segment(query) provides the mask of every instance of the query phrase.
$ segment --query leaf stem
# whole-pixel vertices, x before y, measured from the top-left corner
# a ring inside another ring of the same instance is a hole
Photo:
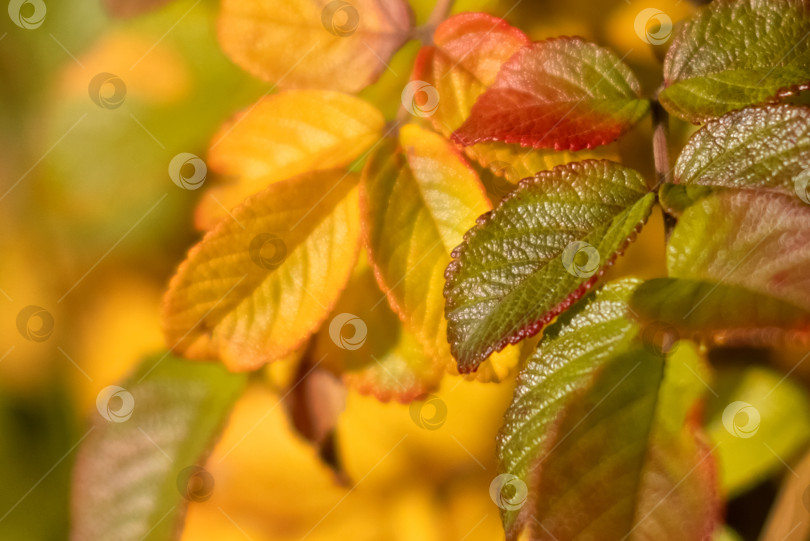
[[[671,182],[672,170],[670,166],[670,160],[668,144],[669,128],[669,117],[666,111],[657,100],[652,102],[653,138],[652,136],[654,162],[656,173],[656,184],[654,189],[666,182]]]
[[[453,5],[454,0],[437,0],[435,5],[428,19],[425,24],[416,28],[414,32],[414,36],[421,41],[423,45],[432,45],[434,32],[437,26],[447,18]]]

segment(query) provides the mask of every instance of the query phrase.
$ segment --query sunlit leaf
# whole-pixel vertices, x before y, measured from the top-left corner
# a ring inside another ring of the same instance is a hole
[[[716,342],[735,345],[749,344],[756,345],[780,344],[787,340],[807,340],[810,332],[810,299],[806,269],[810,258],[810,207],[781,194],[745,192],[721,193],[704,198],[686,210],[672,234],[668,247],[668,268],[672,278],[656,279],[641,286],[631,302],[635,315],[643,320],[663,323],[685,334],[698,335]]]
[[[776,99],[805,88],[810,84],[810,41],[806,38],[810,29],[810,7],[804,0],[716,0],[704,8],[697,16],[683,24],[677,32],[668,51],[664,66],[665,88],[659,95],[662,104],[673,114],[694,122],[701,122],[744,107]]]
[[[422,343],[428,356],[444,365],[450,360],[442,292],[445,270],[451,259],[450,253],[462,240],[465,232],[479,216],[490,210],[491,206],[477,175],[450,144],[439,135],[413,125],[407,125],[400,130],[399,142],[389,141],[381,145],[368,164],[361,189],[361,204],[365,235],[372,264],[391,305],[407,327]]]
[[[341,375],[346,385],[364,394],[372,395],[383,401],[395,400],[406,402],[435,390],[445,370],[443,366],[424,354],[422,346],[413,334],[403,328],[396,314],[391,311],[383,293],[377,285],[372,268],[368,264],[360,263],[333,311],[328,325],[324,325],[316,339],[316,346],[312,355],[313,360]]]
[[[727,368],[719,371],[712,386],[718,396],[711,396],[706,409],[706,430],[717,446],[718,465],[723,491],[731,499],[753,487],[766,478],[785,471],[784,463],[793,459],[810,440],[810,402],[805,389],[781,374],[767,368],[754,366],[746,368]],[[756,360],[749,357],[738,361]]]
[[[471,372],[493,352],[534,334],[583,294],[633,237],[649,215],[655,198],[637,172],[609,161],[584,161],[561,166],[521,182],[519,188],[503,200],[495,210],[479,219],[478,224],[465,235],[465,240],[453,253],[454,260],[447,269],[445,291],[448,335],[460,372]]]
[[[348,279],[355,262],[360,240],[356,175],[337,170],[312,173],[274,184],[250,198],[233,212],[233,218],[221,222],[193,248],[173,279],[164,300],[163,325],[168,345],[190,358],[220,358],[231,370],[248,370],[284,356],[299,347],[327,316]]]
[[[411,14],[407,3],[402,0],[355,0],[351,2],[340,1],[296,0],[288,2],[277,2],[270,0],[223,0],[219,23],[219,39],[223,49],[237,64],[254,75],[283,88],[322,88],[351,92],[359,91],[375,80],[386,67],[386,62],[406,40],[411,30]]]
[[[502,66],[495,82],[476,102],[468,119],[453,135],[455,141],[465,146],[486,141],[500,141],[529,147],[576,150],[595,147],[615,140],[641,118],[648,111],[648,102],[640,98],[640,85],[629,68],[611,51],[577,38],[557,38],[531,44],[523,48]]]
[[[328,91],[303,90],[284,92],[267,96],[225,124],[213,139],[207,160],[208,168],[226,177],[203,196],[196,217],[198,227],[208,229],[244,199],[275,182],[311,171],[348,166],[378,141],[382,134],[384,119],[376,109],[364,101],[349,95]]]
[[[701,364],[695,350],[684,342],[668,358],[665,370],[661,351],[646,343],[639,328],[626,318],[627,299],[638,282],[628,280],[610,284],[579,302],[574,315],[567,313],[548,330],[548,334],[522,374],[498,442],[502,470],[524,482],[530,496],[523,503],[503,494],[508,537],[513,539],[524,525],[532,532],[532,539],[606,540],[656,538],[702,540],[713,530],[719,517],[712,458],[700,435],[691,411],[704,390],[695,374]]]
[[[437,27],[433,37],[433,44],[422,48],[414,66],[413,79],[423,81],[433,85],[440,97],[437,109],[429,118],[438,131],[448,136],[466,120],[477,98],[494,82],[501,66],[522,47],[529,44],[529,40],[523,32],[499,18],[483,13],[462,13],[446,20]]]
[[[765,188],[793,195],[801,188],[801,197],[807,198],[807,178],[804,186],[796,186],[794,178],[801,182],[801,173],[810,170],[810,108],[785,105],[772,105],[735,111],[709,123],[693,135],[676,161],[674,182],[681,184],[743,189],[748,188]]]
[[[217,364],[193,363],[165,355],[145,360],[127,381],[100,396],[92,430],[82,444],[76,461],[73,495],[71,539],[77,541],[105,539],[165,541],[171,539],[181,524],[188,501],[205,501],[215,489],[217,483],[202,466],[226,420],[232,406],[246,384],[245,376],[230,374]]]

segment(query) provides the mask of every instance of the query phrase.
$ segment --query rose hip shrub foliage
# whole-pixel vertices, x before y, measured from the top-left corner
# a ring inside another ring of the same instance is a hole
[[[273,85],[266,96],[225,124],[212,141],[206,163],[219,179],[200,200],[195,223],[205,236],[189,252],[167,290],[162,314],[167,344],[180,358],[221,361],[228,371],[167,356],[148,360],[124,385],[151,414],[161,449],[182,462],[202,461],[244,384],[245,373],[278,362],[297,364],[298,384],[315,368],[329,370],[359,392],[405,403],[425,397],[448,372],[487,382],[518,381],[496,445],[502,474],[493,486],[507,537],[549,540],[703,540],[731,534],[723,528],[725,502],[773,472],[774,455],[795,453],[806,440],[788,428],[760,427],[768,450],[741,446],[758,421],[723,409],[766,380],[752,378],[743,363],[768,351],[801,349],[810,337],[810,109],[799,104],[810,81],[810,2],[799,0],[716,0],[676,26],[664,58],[661,87],[647,95],[622,57],[597,44],[566,36],[533,42],[519,28],[484,12],[450,14],[452,2],[439,1],[427,25],[415,26],[410,7],[402,0],[315,1],[223,0],[218,29],[221,47],[237,65]],[[75,537],[104,538],[123,520],[140,521],[138,506],[125,506],[130,488],[124,485],[100,496],[84,487],[130,458],[107,445],[134,429],[124,424],[101,427],[83,446],[76,480]],[[641,230],[657,204],[666,212],[666,276],[645,281],[627,277],[602,284],[599,279]],[[785,487],[762,539],[808,534],[800,493],[809,482],[806,466]],[[653,140],[639,152],[653,152],[657,175],[650,179],[618,161],[607,145],[647,118],[653,122]],[[175,476],[155,470],[139,481],[153,497],[175,505],[176,513],[146,534],[153,539],[171,539],[182,523],[182,500],[174,488]],[[412,39],[422,40],[408,84],[382,99],[366,88],[383,76],[394,53]],[[777,377],[755,415],[792,416],[804,427],[807,401]],[[747,348],[735,385],[713,387],[712,361],[721,346]],[[699,125],[672,162],[667,137],[671,116]],[[356,93],[386,104],[383,111]],[[166,417],[178,422],[159,430]]]

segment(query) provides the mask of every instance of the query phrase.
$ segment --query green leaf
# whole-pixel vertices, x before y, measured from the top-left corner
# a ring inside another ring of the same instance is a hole
[[[708,186],[740,189],[755,188],[765,188],[793,195],[799,187],[794,185],[794,179],[801,182],[799,175],[810,168],[810,108],[786,105],[773,105],[735,111],[709,123],[692,136],[678,158],[675,167],[675,183],[693,186]],[[802,186],[802,195],[807,199],[806,186]]]
[[[747,368],[732,368],[719,371],[712,386],[718,396],[712,397],[706,408],[706,431],[717,446],[718,463],[723,490],[731,499],[767,478],[785,471],[783,462],[788,462],[797,455],[810,440],[810,401],[805,390],[790,379],[769,368],[752,366]]]
[[[810,40],[806,39],[810,28],[810,7],[805,0],[717,0],[701,10],[698,15],[684,24],[675,35],[664,63],[665,88],[659,95],[660,101],[669,112],[689,121],[698,122],[721,116],[727,112],[789,95],[810,86]]]
[[[690,206],[698,200],[713,192],[711,188],[704,186],[663,183],[659,189],[659,201],[666,212],[674,216],[679,216]]]
[[[652,280],[638,289],[631,302],[634,313],[641,321],[663,323],[681,333],[700,336],[714,342],[733,345],[778,345],[787,340],[807,341],[810,336],[810,291],[806,269],[810,260],[810,207],[785,195],[747,191],[733,192],[728,191],[706,197],[686,210],[672,234],[668,245],[667,262],[671,278]]]
[[[638,282],[632,279],[610,284],[579,302],[575,315],[566,314],[548,330],[547,336],[521,375],[499,439],[498,452],[502,470],[529,486],[526,505],[505,505],[504,522],[510,539],[514,539],[525,524],[532,530],[532,539],[600,540],[665,538],[691,540],[702,539],[713,530],[719,516],[710,453],[698,437],[692,409],[704,390],[696,374],[702,368],[695,349],[684,342],[668,356],[666,376],[662,353],[646,342],[639,328],[626,318],[627,300]]]
[[[204,501],[216,483],[205,470],[199,469],[224,425],[233,403],[244,388],[246,376],[228,373],[221,365],[186,361],[166,355],[145,360],[121,386],[99,395],[92,431],[80,448],[74,475],[71,540],[77,541],[102,539],[164,541],[173,539],[183,519],[187,500]]]
[[[610,161],[589,160],[560,166],[525,180],[490,213],[481,217],[477,225],[466,234],[464,242],[453,252],[454,261],[446,268],[445,313],[448,320],[448,339],[461,372],[471,372],[494,351],[533,335],[585,293],[632,238],[649,216],[655,198],[637,172]]]

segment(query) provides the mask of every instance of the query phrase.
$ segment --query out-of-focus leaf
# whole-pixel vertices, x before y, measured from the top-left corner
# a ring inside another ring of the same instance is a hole
[[[677,32],[668,51],[664,65],[665,88],[659,95],[661,102],[668,111],[686,120],[700,122],[723,115],[727,112],[789,95],[807,87],[810,82],[810,42],[806,39],[810,28],[810,6],[803,0],[717,0],[702,9],[699,14],[684,24]]]
[[[460,371],[471,372],[493,352],[534,334],[583,295],[635,235],[649,215],[655,198],[637,172],[610,161],[589,160],[561,166],[525,180],[491,212],[478,220],[478,225],[466,233],[464,242],[452,253],[454,260],[447,268],[445,290],[448,337]]]
[[[778,497],[772,508],[766,524],[759,541],[803,541],[810,537],[810,493],[808,489],[810,485],[810,454],[806,454],[795,468],[795,476],[785,475],[782,488]]]
[[[687,334],[698,335],[717,342],[735,345],[757,345],[780,344],[787,340],[807,340],[810,329],[810,276],[805,272],[810,259],[810,208],[787,195],[741,191],[720,193],[706,197],[686,210],[672,233],[667,250],[667,263],[671,279],[656,279],[639,288],[631,303],[636,314],[644,320],[661,321]]]
[[[531,44],[521,49],[503,65],[494,84],[477,100],[468,119],[453,135],[455,141],[465,146],[486,141],[501,141],[529,147],[576,150],[595,147],[615,140],[641,118],[649,108],[648,102],[640,98],[640,86],[632,72],[616,55],[608,50],[577,38],[557,38]]]
[[[386,67],[386,62],[408,38],[412,25],[410,9],[404,0],[355,0],[351,3],[341,0],[296,0],[289,2],[278,2],[271,0],[223,0],[219,23],[219,39],[223,49],[238,65],[254,75],[283,88],[323,88],[355,93],[373,82]]]
[[[302,345],[326,317],[339,296],[355,263],[360,241],[356,175],[337,170],[310,173],[274,184],[250,198],[233,212],[233,218],[219,223],[192,249],[172,280],[164,301],[163,324],[167,342],[174,350],[194,359],[220,358],[231,370],[249,370],[283,357]]]
[[[199,228],[208,229],[244,199],[273,183],[310,171],[337,168],[349,165],[377,141],[382,134],[384,119],[376,109],[364,101],[349,95],[329,91],[304,90],[283,92],[265,97],[224,125],[214,138],[208,156],[208,167],[226,178],[205,194],[197,210],[196,222]]]
[[[675,165],[674,182],[680,184],[744,189],[759,188],[769,189],[793,195],[801,187],[803,197],[808,198],[807,186],[794,186],[794,179],[810,168],[810,108],[787,105],[772,105],[735,111],[709,123],[693,135],[681,153]]]
[[[158,8],[168,3],[173,0],[102,0],[108,12],[117,17],[133,17]]]
[[[219,365],[188,362],[166,355],[145,360],[121,387],[110,388],[108,395],[100,395],[93,429],[80,448],[74,474],[71,541],[104,539],[166,541],[173,539],[181,526],[187,501],[203,501],[209,497],[217,482],[201,466],[223,426],[233,404],[245,386],[245,376],[230,374]]]
[[[659,538],[701,541],[714,530],[719,517],[712,456],[700,436],[692,411],[704,388],[694,375],[701,363],[694,348],[684,343],[668,356],[665,370],[663,353],[645,342],[639,328],[626,318],[627,299],[638,282],[629,280],[609,284],[580,302],[574,315],[567,313],[554,325],[522,374],[498,442],[502,470],[518,478],[512,486],[526,486],[529,495],[523,502],[502,494],[508,538],[514,539],[524,525],[532,532],[532,539],[606,540]]]
[[[371,261],[380,284],[395,312],[423,345],[428,356],[443,365],[450,361],[442,292],[445,270],[451,259],[450,253],[462,240],[465,232],[479,216],[490,210],[491,206],[476,173],[449,143],[439,135],[413,125],[406,125],[400,132],[398,145],[394,140],[383,143],[368,163],[361,188],[361,204],[365,237]]]
[[[436,89],[440,98],[437,108],[430,118],[436,129],[447,136],[460,127],[467,118],[477,98],[494,82],[501,66],[522,47],[529,44],[529,40],[523,32],[499,18],[483,13],[462,13],[446,20],[437,27],[433,39],[433,44],[422,48],[414,65],[413,79],[429,83]]]
[[[324,325],[316,338],[316,345],[312,355],[312,360],[341,375],[345,384],[363,394],[375,396],[378,400],[407,402],[435,390],[444,372],[444,367],[425,355],[421,345],[414,335],[405,329],[389,307],[384,295],[377,285],[372,268],[362,261],[358,266],[333,311],[328,325]]]
[[[805,390],[790,379],[769,368],[751,366],[746,368],[727,368],[719,370],[711,386],[719,396],[711,396],[706,409],[706,431],[717,446],[718,463],[722,488],[727,497],[732,498],[744,492],[770,476],[786,471],[784,464],[790,462],[810,440],[810,401]]]

